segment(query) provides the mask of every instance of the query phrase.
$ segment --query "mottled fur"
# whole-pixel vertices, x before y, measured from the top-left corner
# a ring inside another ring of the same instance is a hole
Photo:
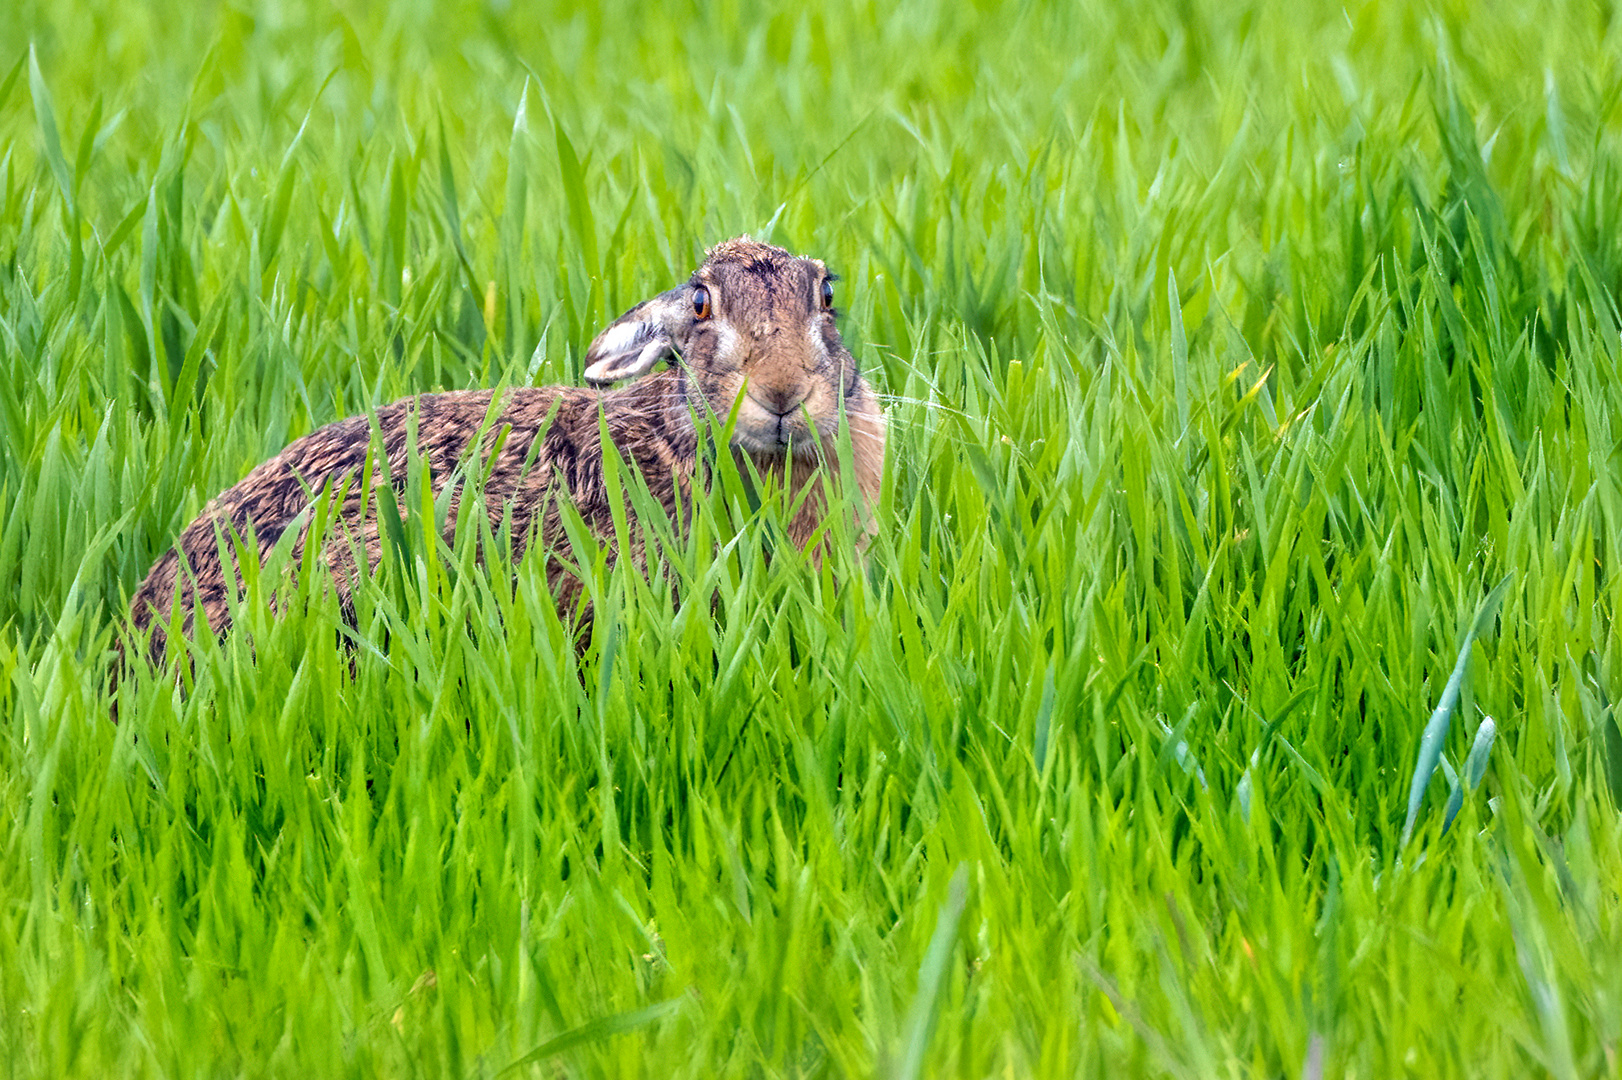
[[[549,551],[566,547],[558,499],[566,497],[602,541],[613,544],[612,508],[604,484],[600,416],[617,451],[641,474],[667,514],[685,502],[697,469],[706,409],[723,418],[737,407],[732,449],[783,480],[795,494],[812,485],[787,531],[803,548],[821,523],[842,411],[849,427],[865,537],[883,471],[885,423],[875,398],[837,332],[824,287],[830,278],[823,264],[741,237],[715,247],[688,282],[632,309],[602,332],[587,353],[587,379],[597,387],[632,378],[630,385],[614,390],[555,387],[510,389],[493,406],[491,390],[422,395],[385,406],[375,414],[389,473],[397,485],[408,475],[409,418],[415,416],[416,446],[437,495],[463,461],[482,428],[480,455],[489,470],[483,491],[494,527],[509,513],[516,558],[537,544]],[[299,439],[212,501],[151,570],[131,601],[135,629],[150,632],[150,654],[155,663],[164,657],[169,613],[179,603],[188,635],[199,610],[217,634],[229,628],[227,593],[238,570],[221,562],[219,536],[253,537],[261,557],[291,528],[302,530],[293,548],[300,554],[313,492],[347,490],[322,550],[345,604],[359,573],[358,554],[375,568],[381,552],[376,493],[359,489],[373,431],[368,417],[354,417],[328,425]],[[554,557],[547,574],[562,611],[574,611],[580,585]],[[645,375],[661,358],[676,361],[664,371]],[[623,552],[642,565],[642,551]]]

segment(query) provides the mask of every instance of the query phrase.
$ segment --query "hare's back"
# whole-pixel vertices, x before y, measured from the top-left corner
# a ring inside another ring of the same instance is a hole
[[[506,390],[492,411],[492,390],[426,394],[400,400],[376,410],[375,430],[371,416],[352,417],[327,425],[297,440],[213,501],[193,526],[227,522],[243,535],[250,524],[261,545],[271,544],[309,505],[312,497],[330,483],[336,492],[349,482],[352,489],[344,513],[359,493],[357,486],[374,447],[382,450],[373,459],[374,483],[386,471],[396,486],[403,485],[415,459],[426,470],[434,492],[469,458],[470,442],[480,437],[482,456],[496,450],[498,459],[488,464],[493,484],[529,459],[535,437],[548,433],[546,458],[554,456],[553,442],[568,442],[577,412],[594,396],[589,392],[547,387]]]
[[[371,415],[340,419],[300,438],[212,500],[182,532],[175,546],[157,561],[132,598],[132,619],[137,627],[149,626],[155,614],[164,618],[177,597],[186,609],[205,608],[215,628],[222,627],[228,576],[236,577],[236,568],[221,564],[221,535],[239,542],[251,537],[262,556],[292,527],[306,525],[313,497],[328,489],[345,497],[335,508],[340,530],[367,547],[375,529],[376,501],[362,487],[369,454],[380,445],[381,454],[372,454],[373,488],[386,473],[396,488],[406,483],[414,454],[426,470],[436,495],[467,455],[472,441],[482,433],[483,453],[498,451],[488,470],[493,495],[510,497],[526,462],[567,456],[580,418],[596,398],[591,391],[554,388],[514,388],[503,393],[492,416],[492,390],[419,395],[384,406]],[[541,448],[533,447],[537,436],[546,440]]]

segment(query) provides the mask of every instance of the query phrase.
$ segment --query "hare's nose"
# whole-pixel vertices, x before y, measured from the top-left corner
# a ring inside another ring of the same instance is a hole
[[[763,408],[777,416],[785,416],[798,408],[804,399],[804,395],[797,386],[787,385],[757,384],[750,385],[749,395]]]

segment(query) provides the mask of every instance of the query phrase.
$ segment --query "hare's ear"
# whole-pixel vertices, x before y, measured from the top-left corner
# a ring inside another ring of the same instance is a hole
[[[661,360],[675,356],[677,352],[670,330],[679,312],[683,290],[677,289],[660,295],[631,309],[601,332],[587,350],[584,377],[591,386],[602,387],[644,374]]]

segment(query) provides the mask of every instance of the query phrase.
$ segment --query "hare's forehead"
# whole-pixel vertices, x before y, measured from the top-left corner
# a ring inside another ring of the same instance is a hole
[[[826,273],[821,262],[773,253],[744,259],[711,260],[695,274],[695,283],[713,286],[726,304],[742,304],[771,308],[786,300],[803,305],[805,298]]]

